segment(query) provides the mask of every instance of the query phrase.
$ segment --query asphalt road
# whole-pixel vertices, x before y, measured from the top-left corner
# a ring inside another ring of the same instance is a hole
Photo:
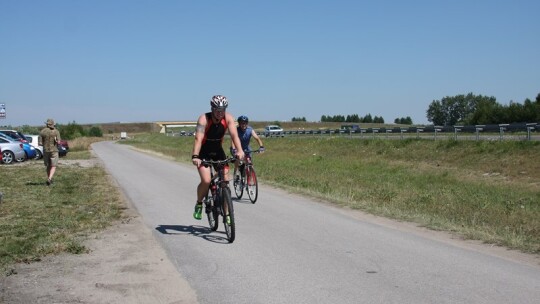
[[[107,142],[93,144],[94,150],[131,201],[179,271],[195,290],[201,303],[458,303],[540,303],[540,268],[538,263],[526,263],[473,248],[463,242],[443,240],[409,229],[399,229],[400,225],[383,224],[352,212],[266,186],[260,187],[258,202],[253,205],[246,199],[234,203],[237,227],[235,243],[228,244],[221,226],[217,232],[210,232],[205,217],[201,222],[192,218],[198,176],[194,167],[137,151],[128,146]]]

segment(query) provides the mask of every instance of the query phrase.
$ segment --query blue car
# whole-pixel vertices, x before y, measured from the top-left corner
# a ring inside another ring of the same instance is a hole
[[[26,156],[26,159],[35,159],[37,154],[35,147],[34,147],[27,142],[25,143],[23,143],[23,148],[25,152]],[[19,161],[18,159],[17,161]]]

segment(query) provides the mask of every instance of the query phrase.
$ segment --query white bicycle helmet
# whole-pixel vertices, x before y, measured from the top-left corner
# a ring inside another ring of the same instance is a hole
[[[213,96],[210,102],[211,107],[214,109],[214,108],[221,109],[226,109],[228,105],[228,102],[226,97],[221,95],[217,95]]]

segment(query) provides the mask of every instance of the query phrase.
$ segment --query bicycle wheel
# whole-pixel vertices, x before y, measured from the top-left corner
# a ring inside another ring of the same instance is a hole
[[[214,203],[214,198],[210,195],[208,193],[205,199],[205,206],[206,204],[205,211],[208,220],[209,226],[212,231],[216,231],[218,227],[218,215],[219,217],[218,211]]]
[[[244,185],[243,186],[240,170],[236,170],[234,176],[233,185],[237,198],[240,199],[242,198]]]
[[[253,166],[248,166],[250,167],[246,167],[246,187],[248,196],[250,200],[253,204],[255,203],[258,197],[258,183],[255,170]]]
[[[235,237],[235,225],[233,205],[231,197],[231,193],[229,188],[224,188],[222,192],[222,196],[221,197],[223,205],[223,206],[227,206],[228,210],[228,214],[230,218],[230,222],[228,225],[226,219],[225,212],[224,211],[223,221],[228,241],[231,243],[234,241]]]

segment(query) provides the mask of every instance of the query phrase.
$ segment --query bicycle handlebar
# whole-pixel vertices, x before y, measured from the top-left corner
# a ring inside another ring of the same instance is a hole
[[[222,166],[235,161],[236,159],[236,157],[228,157],[227,159],[223,160],[204,160],[206,159],[201,160],[201,165],[207,167],[210,165],[213,165]]]
[[[260,150],[262,149],[253,150],[245,149],[244,152],[247,153],[261,153],[264,152]]]

